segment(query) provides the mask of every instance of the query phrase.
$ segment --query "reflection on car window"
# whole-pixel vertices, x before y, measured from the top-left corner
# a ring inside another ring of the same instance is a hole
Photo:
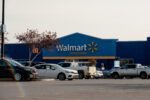
[[[18,66],[23,67],[25,66],[20,63],[12,59],[7,59],[8,62],[13,66]]]
[[[136,68],[136,65],[128,65],[127,67],[130,69],[135,68]]]
[[[59,66],[66,67],[70,67],[71,64],[69,63],[62,63],[58,65],[61,65]]]
[[[54,66],[50,66],[51,71],[52,70],[55,70],[57,68]]]
[[[44,65],[40,65],[36,66],[36,69],[46,69],[46,66]]]

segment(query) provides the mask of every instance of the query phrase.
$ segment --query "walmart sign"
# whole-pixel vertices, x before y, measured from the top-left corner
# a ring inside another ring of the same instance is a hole
[[[75,34],[68,35],[61,38],[59,38],[59,43],[56,47],[49,51],[45,49],[43,49],[43,58],[46,59],[59,59],[63,58],[67,59],[67,57],[86,57],[111,57],[116,55],[116,40],[112,39],[101,39],[93,37],[88,36],[83,34],[77,33],[73,33]]]
[[[92,52],[96,52],[98,50],[98,46],[97,43],[93,42],[92,42],[88,44],[78,45],[74,45],[66,44],[68,45],[60,44],[56,46],[58,52],[88,52],[88,51]]]
[[[58,52],[59,51],[87,51],[87,45],[86,44],[79,46],[80,45],[74,46],[76,45],[71,45],[67,44],[69,45],[57,45],[56,47]]]

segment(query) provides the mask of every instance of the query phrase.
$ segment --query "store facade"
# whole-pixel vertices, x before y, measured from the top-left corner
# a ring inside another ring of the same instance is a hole
[[[132,60],[136,63],[140,63],[146,65],[150,65],[150,38],[147,38],[147,41],[119,41],[116,39],[103,39],[86,35],[84,34],[78,33],[75,33],[59,38],[59,43],[53,49],[49,50],[43,49],[41,53],[38,55],[36,59],[34,59],[34,62],[43,62],[58,63],[62,61],[69,60],[78,60],[83,61],[94,60],[97,62],[96,66],[99,67],[103,64],[105,65],[106,69],[111,69],[114,65],[114,60],[119,59],[134,59]],[[29,49],[27,45],[25,44],[6,44],[5,47],[5,56],[10,57],[17,60],[28,60],[29,58]],[[33,58],[36,54],[33,54],[32,57]]]

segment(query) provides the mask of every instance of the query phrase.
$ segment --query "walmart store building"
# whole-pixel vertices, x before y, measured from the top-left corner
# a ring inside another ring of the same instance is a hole
[[[93,37],[79,33],[75,33],[59,38],[59,43],[56,47],[49,51],[45,49],[43,49],[39,56],[33,61],[38,62],[45,62],[58,63],[65,60],[89,60],[93,59],[97,61],[97,66],[98,68],[101,64],[103,62],[107,70],[113,67],[114,65],[114,60],[118,59],[131,59],[136,63],[140,63],[144,65],[150,65],[150,38],[147,38],[147,41],[131,41],[133,42],[127,41],[119,41],[116,39],[104,39]],[[6,44],[5,47],[5,56],[10,57],[17,60],[27,60],[29,57],[29,49],[27,45],[23,44]],[[35,56],[33,55],[32,55],[33,57]]]

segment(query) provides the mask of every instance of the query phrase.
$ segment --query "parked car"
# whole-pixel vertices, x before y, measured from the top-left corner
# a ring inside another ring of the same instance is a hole
[[[4,59],[0,59],[0,78],[12,78],[17,81],[27,80],[31,80],[32,79],[37,78],[37,72],[35,68],[26,67],[20,63],[12,59],[6,58],[2,58]]]
[[[97,78],[102,78],[103,76],[103,72],[99,70],[97,70],[95,75],[94,78],[99,79]]]
[[[63,68],[77,70],[79,75],[79,79],[87,78],[91,78],[95,77],[96,71],[96,66],[89,62],[78,62],[72,61],[74,62],[60,62],[59,65],[63,67]]]
[[[32,62],[28,61],[18,60],[18,62],[19,62],[25,66],[31,66],[31,67],[36,65],[39,64],[43,64],[45,62]]]
[[[127,64],[125,65],[120,68],[116,68],[112,69],[111,74],[111,75],[114,79],[126,77],[131,77],[129,78],[135,77],[139,77],[143,79],[145,79],[149,77],[150,75],[150,68],[146,66],[142,66],[141,64]]]
[[[103,73],[103,78],[111,78],[111,73],[112,69],[108,70],[104,70],[102,71]]]
[[[78,72],[76,70],[66,69],[57,64],[54,64],[46,63],[44,64],[39,64],[32,67],[35,67],[37,69],[39,76],[39,78],[53,78],[61,80],[65,80],[66,79],[71,80],[75,78],[78,78]]]

